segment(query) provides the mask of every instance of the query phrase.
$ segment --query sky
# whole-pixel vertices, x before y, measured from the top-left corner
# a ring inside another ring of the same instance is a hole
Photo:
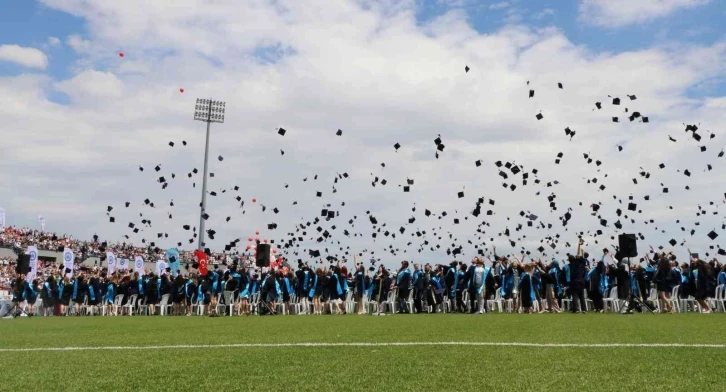
[[[95,234],[106,240],[194,248],[183,225],[198,227],[206,124],[192,120],[197,97],[226,101],[225,123],[211,125],[209,190],[206,228],[217,232],[206,245],[218,251],[236,238],[243,249],[250,237],[274,240],[276,247],[297,236],[304,239],[279,250],[290,259],[307,259],[310,248],[339,257],[375,258],[392,265],[402,260],[439,262],[470,258],[497,245],[500,254],[530,251],[533,257],[558,257],[570,251],[581,231],[592,253],[616,243],[618,233],[638,233],[640,254],[650,245],[686,254],[685,249],[713,254],[726,234],[720,209],[726,200],[721,151],[725,144],[726,102],[726,3],[714,0],[418,1],[365,0],[349,1],[292,1],[174,0],[112,2],[101,0],[0,1],[0,156],[0,207],[6,210],[6,225],[39,228],[38,216],[45,216],[47,230],[89,239]],[[497,161],[522,168],[503,180]],[[322,209],[336,210],[336,218],[315,222]],[[699,142],[685,131],[685,124],[698,124]],[[471,214],[480,198],[484,200],[479,217]],[[446,146],[436,159],[436,137]],[[170,183],[165,190],[157,180],[162,175]],[[408,192],[402,191],[407,179],[415,181]],[[627,211],[631,195],[637,211]],[[719,236],[713,241],[706,235],[713,229]],[[142,230],[134,235],[129,222]],[[636,110],[642,117],[627,119]],[[571,139],[564,128],[576,131]]]

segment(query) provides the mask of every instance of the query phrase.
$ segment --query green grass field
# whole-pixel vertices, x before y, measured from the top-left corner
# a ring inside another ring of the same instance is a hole
[[[460,391],[467,390],[560,391],[564,390],[725,391],[723,365],[726,361],[726,348],[656,347],[541,347],[481,346],[379,346],[153,348],[140,350],[0,351],[3,379],[0,390],[68,391],[72,390],[115,391],[167,390],[222,391],[244,390],[279,391]],[[0,321],[0,349],[63,347],[213,345],[249,343],[438,342],[641,343],[726,344],[726,314],[634,315],[591,314],[587,315],[408,315],[384,317],[358,316],[290,316],[237,318],[162,317],[68,318],[25,318]]]

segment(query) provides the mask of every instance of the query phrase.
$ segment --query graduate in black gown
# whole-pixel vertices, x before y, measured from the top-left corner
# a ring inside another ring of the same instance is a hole
[[[390,285],[388,278],[388,272],[383,265],[379,265],[378,270],[373,278],[373,287],[371,297],[371,301],[375,301],[378,306],[378,312],[373,315],[379,315],[383,314],[383,305],[387,298],[388,293],[388,289]]]

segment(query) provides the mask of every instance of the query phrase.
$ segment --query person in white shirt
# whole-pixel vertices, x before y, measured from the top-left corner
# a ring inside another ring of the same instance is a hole
[[[478,310],[477,314],[481,314],[484,313],[485,305],[485,285],[486,277],[489,273],[489,269],[484,267],[484,261],[478,257],[474,259],[475,267],[470,282],[470,286],[476,294],[477,302],[478,306]]]

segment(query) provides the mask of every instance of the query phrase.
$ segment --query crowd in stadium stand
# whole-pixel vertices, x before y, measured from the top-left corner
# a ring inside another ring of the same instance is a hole
[[[296,270],[285,264],[275,268],[255,268],[249,259],[234,258],[232,262],[207,266],[208,256],[203,251],[196,254],[197,259],[176,270],[111,271],[101,266],[81,266],[75,271],[53,263],[41,265],[34,280],[26,280],[24,274],[14,273],[10,282],[14,314],[77,315],[171,314],[175,315],[324,314],[364,314],[457,312],[482,314],[491,312],[558,313],[568,309],[574,313],[615,311],[624,313],[652,311],[667,313],[686,311],[705,313],[724,310],[726,267],[715,258],[707,262],[692,254],[687,262],[679,263],[676,255],[652,250],[639,262],[627,260],[614,246],[614,252],[604,251],[601,257],[590,257],[579,242],[576,254],[569,254],[561,261],[528,260],[526,255],[501,256],[496,254],[473,258],[471,265],[457,261],[446,264],[413,264],[403,261],[398,269],[390,270],[372,260],[370,267],[356,262],[350,273],[344,262],[316,267],[300,261]]]
[[[18,254],[29,246],[35,246],[41,250],[62,252],[65,247],[72,249],[75,255],[75,260],[83,261],[90,257],[103,257],[107,251],[114,252],[117,258],[127,258],[132,259],[136,256],[142,256],[146,262],[154,262],[164,259],[165,251],[157,247],[148,246],[144,247],[138,247],[128,243],[107,243],[95,238],[90,241],[74,239],[72,235],[43,232],[26,228],[18,228],[11,226],[0,231],[0,247],[13,249]],[[192,252],[181,252],[182,260],[193,260]],[[221,253],[215,253],[211,256],[215,261],[224,259],[225,255]]]

